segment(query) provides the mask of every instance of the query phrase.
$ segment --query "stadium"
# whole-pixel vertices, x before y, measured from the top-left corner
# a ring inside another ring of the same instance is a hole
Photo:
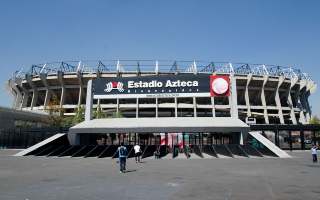
[[[187,145],[240,144],[245,144],[248,137],[247,132],[254,130],[262,130],[264,136],[283,149],[292,148],[294,144],[294,137],[302,138],[298,143],[299,148],[305,149],[304,140],[315,137],[315,133],[308,129],[300,129],[306,127],[311,117],[311,110],[308,99],[317,86],[309,75],[293,67],[285,67],[273,65],[222,62],[198,61],[140,60],[102,60],[100,61],[75,61],[57,62],[33,65],[28,71],[21,70],[14,73],[12,78],[8,82],[8,87],[14,97],[13,108],[21,110],[44,111],[54,102],[61,110],[65,116],[73,116],[82,105],[86,111],[86,120],[69,130],[68,137],[70,145],[92,145],[96,143],[106,145],[123,141],[129,145],[139,142],[148,145],[170,144],[183,146]],[[104,119],[92,119],[92,114],[95,110],[99,110],[103,113]],[[75,153],[78,148],[68,151]],[[232,152],[233,146],[226,150]],[[118,134],[115,138],[109,134]],[[243,154],[248,155],[249,150]]]
[[[230,116],[233,108],[238,112],[238,117],[243,121],[248,117],[255,117],[258,124],[289,124],[306,123],[310,120],[311,112],[308,100],[311,90],[316,86],[309,75],[291,67],[285,67],[265,65],[254,65],[239,63],[198,62],[194,61],[157,61],[113,60],[115,61],[80,62],[71,62],[49,63],[38,65],[33,65],[28,72],[18,71],[8,83],[14,97],[14,107],[18,109],[35,110],[44,110],[54,95],[59,99],[59,106],[65,110],[64,115],[74,115],[76,108],[80,105],[85,105],[86,98],[86,88],[88,80],[100,77],[112,78],[121,77],[138,77],[192,74],[210,75],[212,74],[232,76],[232,82],[236,82],[236,99],[225,97],[212,97],[208,95],[200,96],[195,93],[185,97],[174,97],[148,98],[120,98],[98,99],[93,103],[95,108],[99,103],[107,116],[115,112],[121,112],[124,117],[183,117],[187,116],[194,117],[210,117],[214,116],[219,117]]]

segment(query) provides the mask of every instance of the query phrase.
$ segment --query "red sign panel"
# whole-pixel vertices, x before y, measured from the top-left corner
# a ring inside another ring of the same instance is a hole
[[[210,78],[210,95],[213,96],[230,96],[230,80],[229,76],[217,75],[211,75]]]

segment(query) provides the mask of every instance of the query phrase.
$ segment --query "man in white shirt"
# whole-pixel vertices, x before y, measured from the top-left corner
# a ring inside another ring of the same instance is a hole
[[[318,147],[316,145],[313,145],[312,149],[311,147],[312,158],[313,156],[313,162],[316,163],[317,161],[317,151]]]
[[[141,154],[141,149],[140,145],[136,144],[134,147],[135,155],[135,159],[136,163],[139,162],[141,162],[140,158]]]

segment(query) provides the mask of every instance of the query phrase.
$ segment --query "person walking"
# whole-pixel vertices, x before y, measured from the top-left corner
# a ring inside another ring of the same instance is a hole
[[[318,147],[316,145],[312,145],[314,146],[311,148],[311,151],[314,164],[315,163],[317,162],[317,151]]]
[[[120,147],[118,147],[117,151],[119,159],[120,169],[120,173],[125,173],[126,169],[126,163],[127,153],[127,149],[122,142],[120,145]]]
[[[141,160],[140,161],[141,153],[141,149],[140,145],[136,144],[134,147],[135,155],[135,159],[136,163],[139,162],[140,164]]]

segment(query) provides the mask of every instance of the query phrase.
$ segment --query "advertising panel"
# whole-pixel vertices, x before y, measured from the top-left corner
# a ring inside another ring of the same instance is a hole
[[[93,82],[93,90],[94,98],[106,99],[109,98],[143,98],[166,97],[192,97],[196,96],[201,97],[201,96],[206,97],[210,96],[210,74],[180,74],[178,75],[170,75],[148,76],[124,77],[97,78]]]

